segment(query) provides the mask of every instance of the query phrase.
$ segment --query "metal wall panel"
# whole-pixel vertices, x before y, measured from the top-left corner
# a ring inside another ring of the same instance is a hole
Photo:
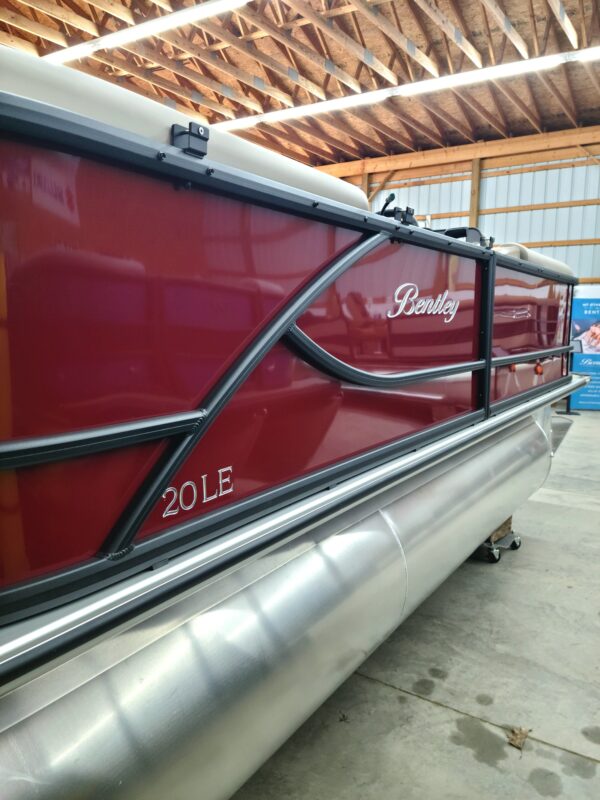
[[[374,197],[371,206],[374,211],[380,209],[390,191],[394,192],[396,198],[393,204],[404,208],[409,205],[419,214],[437,213],[464,210],[468,210],[469,206],[470,186],[469,180],[440,183],[389,189],[380,192]]]
[[[568,201],[595,200],[600,199],[600,165],[542,169],[549,164],[532,165],[532,171],[486,177],[483,172],[480,190],[480,210]],[[600,238],[600,205],[581,206],[479,215],[479,227],[486,236],[494,236],[497,242],[536,242]],[[418,215],[463,211],[465,216],[433,219],[430,227],[437,228],[467,226],[470,197],[470,180],[454,180],[449,182],[390,189],[396,193],[395,205],[413,207]],[[558,247],[535,247],[548,255],[568,263],[579,277],[600,277],[600,245],[571,245]],[[390,188],[377,194],[372,204],[373,211],[381,208]]]
[[[524,243],[531,242],[597,238],[600,230],[600,206],[580,206],[564,208],[480,215],[479,226],[486,235],[493,235],[497,242],[515,241]]]
[[[590,245],[586,246],[576,245],[578,246],[558,247],[543,247],[535,248],[542,253],[567,263],[579,277],[591,277],[600,278],[600,245]]]

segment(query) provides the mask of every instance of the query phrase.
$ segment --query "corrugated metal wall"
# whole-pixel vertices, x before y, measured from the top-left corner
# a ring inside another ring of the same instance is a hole
[[[580,166],[559,167],[560,161],[545,165],[537,164],[529,171],[486,177],[486,171],[482,171],[480,191],[480,210],[567,201],[599,200],[600,196],[600,164]],[[480,214],[479,227],[486,236],[494,236],[497,242],[543,242],[600,238],[600,205],[576,205],[571,207],[488,214]],[[396,195],[395,205],[413,207],[418,215],[437,214],[464,211],[464,216],[432,219],[432,228],[467,226],[470,197],[470,175],[463,173],[464,179],[447,181],[399,188],[392,187],[376,194],[371,206],[375,211],[382,206],[386,195],[392,190]],[[537,250],[568,263],[579,277],[600,277],[600,244],[584,245],[546,246],[536,245]]]

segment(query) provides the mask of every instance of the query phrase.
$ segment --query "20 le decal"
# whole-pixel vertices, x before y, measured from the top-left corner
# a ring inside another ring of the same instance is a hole
[[[180,487],[171,486],[166,489],[161,497],[168,503],[162,515],[163,518],[177,514],[181,511],[190,511],[199,505],[205,504],[215,500],[222,496],[232,493],[234,489],[233,480],[233,469],[231,465],[219,469],[211,482],[207,474],[202,474],[200,478],[200,487],[192,480],[185,481]]]

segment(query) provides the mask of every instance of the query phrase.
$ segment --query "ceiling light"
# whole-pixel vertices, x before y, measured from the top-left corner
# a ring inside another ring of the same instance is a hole
[[[391,97],[410,97],[478,84],[548,70],[570,62],[588,62],[600,60],[600,45],[581,50],[555,54],[496,65],[435,78],[431,78],[377,90],[340,97],[301,106],[297,106],[217,123],[212,126],[227,131],[240,130],[262,124],[274,123],[297,118],[316,115],[360,106],[379,103]]]
[[[131,26],[80,44],[57,51],[42,57],[46,61],[63,64],[87,57],[97,51],[121,47],[125,45],[200,20],[213,17],[238,8],[247,4],[251,0],[208,0],[202,3]]]

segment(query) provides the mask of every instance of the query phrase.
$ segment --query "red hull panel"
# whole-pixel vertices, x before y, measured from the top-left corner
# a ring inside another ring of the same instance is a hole
[[[17,470],[0,471],[0,586],[27,580],[74,565],[93,557],[100,550],[106,536],[164,447],[161,443],[148,443],[140,446]]]
[[[493,327],[493,356],[517,355],[533,351],[562,346],[568,343],[566,327],[570,288],[566,285],[557,283],[545,278],[525,274],[504,268],[499,266],[496,271],[496,280]]]
[[[172,182],[27,145],[0,142],[0,442],[62,433],[197,409],[250,344],[306,284],[362,237],[355,231],[200,191],[178,188]],[[462,372],[384,389],[337,380],[307,364],[280,342],[267,352],[184,461],[138,532],[138,541],[253,496],[483,408],[481,373]],[[373,377],[484,360],[481,311],[484,294],[484,262],[409,243],[385,243],[336,279],[297,321],[301,330],[331,356]],[[164,440],[0,473],[0,588],[92,559],[167,447]],[[500,267],[497,271],[492,355],[520,354],[564,344],[569,288]],[[542,375],[534,364],[497,368],[492,374],[490,401],[506,399],[562,376],[565,359],[544,362]]]
[[[323,376],[278,345],[272,350],[211,427],[171,483],[172,489],[167,492],[140,532],[141,539],[170,526],[300,477],[373,448],[421,431],[435,424],[474,410],[474,394],[471,375],[458,375],[408,386],[384,392],[343,384]],[[224,475],[227,485],[220,487]]]
[[[381,247],[343,274],[299,320],[298,326],[319,345],[337,358],[358,368],[377,373],[400,372],[474,360],[478,358],[479,293],[480,271],[475,260],[401,243],[390,243]],[[435,313],[419,313],[427,298],[440,299]]]
[[[492,370],[490,393],[491,403],[515,397],[524,392],[540,387],[557,380],[567,373],[566,359],[563,355],[553,358],[498,367]]]
[[[2,439],[50,434],[198,408],[207,391],[293,293],[336,255],[360,237],[357,233],[209,194],[175,189],[175,185],[80,158],[0,141],[0,228],[8,232],[1,245],[6,286],[8,359],[0,365],[0,382],[10,387],[10,409],[2,414]]]

